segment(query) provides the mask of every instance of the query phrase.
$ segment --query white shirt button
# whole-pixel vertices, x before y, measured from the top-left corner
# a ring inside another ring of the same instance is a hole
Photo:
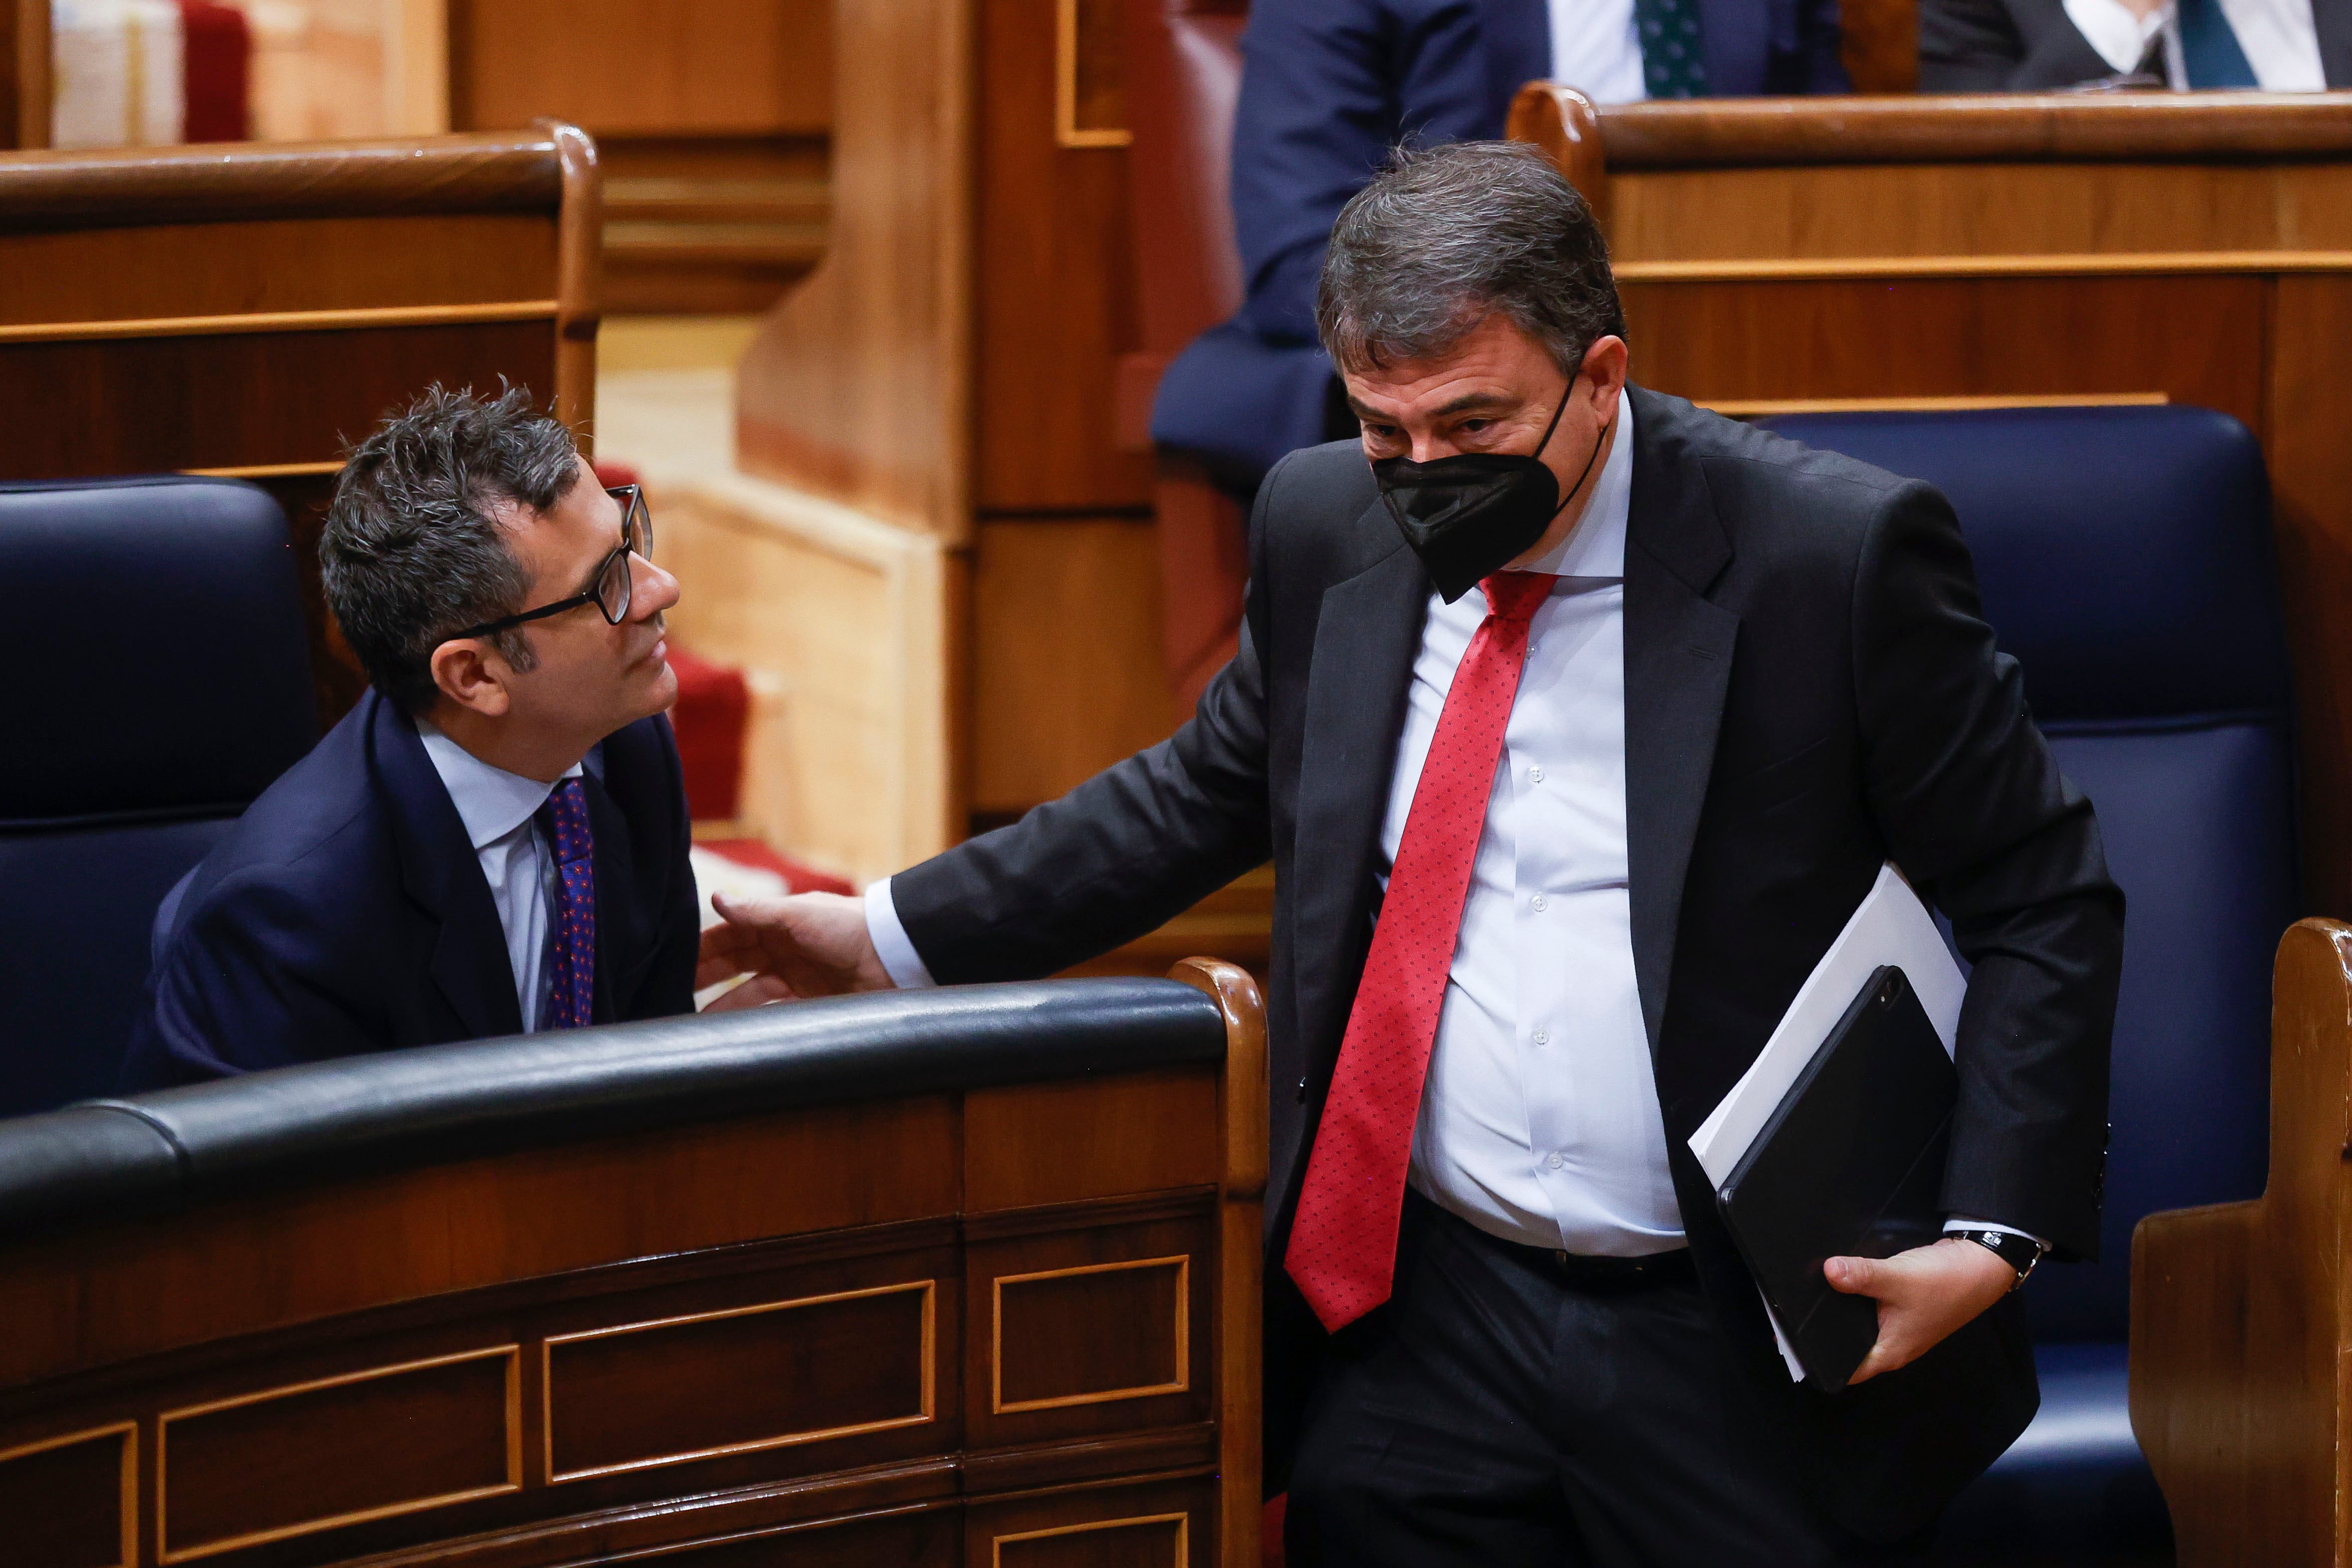
[[[1549,1032],[1541,1029],[1535,1030],[1531,1036],[1532,1042],[1538,1047],[1549,1045]]]
[[[1557,1171],[1562,1167],[1565,1162],[1561,1155],[1556,1152],[1548,1156],[1545,1162],[1548,1168]]]
[[[1532,896],[1530,903],[1533,909],[1538,912],[1543,912],[1548,906],[1548,902],[1545,894],[1538,893]]]
[[[1529,770],[1530,782],[1540,783],[1544,780],[1545,775],[1543,768],[1539,766],[1532,766]]]

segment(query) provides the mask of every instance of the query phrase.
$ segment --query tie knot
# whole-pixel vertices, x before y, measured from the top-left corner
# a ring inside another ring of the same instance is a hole
[[[1527,622],[1558,581],[1557,575],[1519,571],[1497,571],[1480,580],[1492,614],[1506,621]]]

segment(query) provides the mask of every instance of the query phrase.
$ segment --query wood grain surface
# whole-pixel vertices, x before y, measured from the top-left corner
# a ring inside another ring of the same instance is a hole
[[[2284,936],[2274,969],[2269,1181],[2256,1201],[2152,1215],[2137,1226],[2133,1244],[2130,1401],[2133,1429],[2166,1495],[2182,1568],[2347,1563],[2346,1468],[2352,1463],[2352,1426],[2342,1372],[2352,1321],[2345,1254],[2352,1127],[2352,928],[2335,921],[2304,920]]]

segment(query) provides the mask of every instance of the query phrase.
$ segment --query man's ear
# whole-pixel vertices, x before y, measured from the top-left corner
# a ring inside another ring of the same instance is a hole
[[[507,714],[511,698],[508,685],[512,674],[509,664],[485,638],[472,638],[446,641],[435,648],[429,662],[435,684],[445,697],[459,706],[490,718]]]
[[[1599,338],[1589,347],[1581,365],[1582,372],[1591,383],[1596,398],[1610,398],[1622,387],[1628,377],[1630,350],[1622,339],[1612,334]]]

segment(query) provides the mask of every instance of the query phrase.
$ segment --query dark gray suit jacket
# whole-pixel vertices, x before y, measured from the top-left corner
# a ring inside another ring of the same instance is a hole
[[[2021,91],[2061,89],[2113,76],[2115,68],[2095,50],[2064,13],[2063,0],[1919,0],[1920,90],[1927,92]],[[2352,85],[2352,0],[2311,0],[2325,79],[2331,89]]]
[[[1918,1528],[2024,1427],[2039,1396],[2015,1297],[1910,1367],[1830,1397],[1792,1387],[1686,1139],[1750,1063],[1805,977],[1891,857],[1947,915],[1973,969],[1957,1049],[1962,1092],[1945,1194],[1948,1210],[2017,1226],[2079,1256],[2097,1247],[2108,1044],[2120,964],[2122,898],[2107,876],[2090,806],[2060,775],[2028,712],[2019,667],[1995,650],[1954,515],[1935,490],[1637,389],[1624,618],[1630,897],[1635,967],[1677,1192],[1702,1281],[1746,1364],[1754,1414],[1832,1516],[1862,1534],[1891,1538]],[[1274,1477],[1321,1339],[1279,1268],[1293,1205],[1376,918],[1375,853],[1430,583],[1381,508],[1360,447],[1339,444],[1295,453],[1268,476],[1252,522],[1253,570],[1242,647],[1179,734],[1005,827],[904,873],[892,883],[897,913],[932,975],[944,983],[1045,975],[1144,933],[1269,855],[1277,868],[1269,1025],[1275,1083],[1269,1227],[1268,1425]]]

